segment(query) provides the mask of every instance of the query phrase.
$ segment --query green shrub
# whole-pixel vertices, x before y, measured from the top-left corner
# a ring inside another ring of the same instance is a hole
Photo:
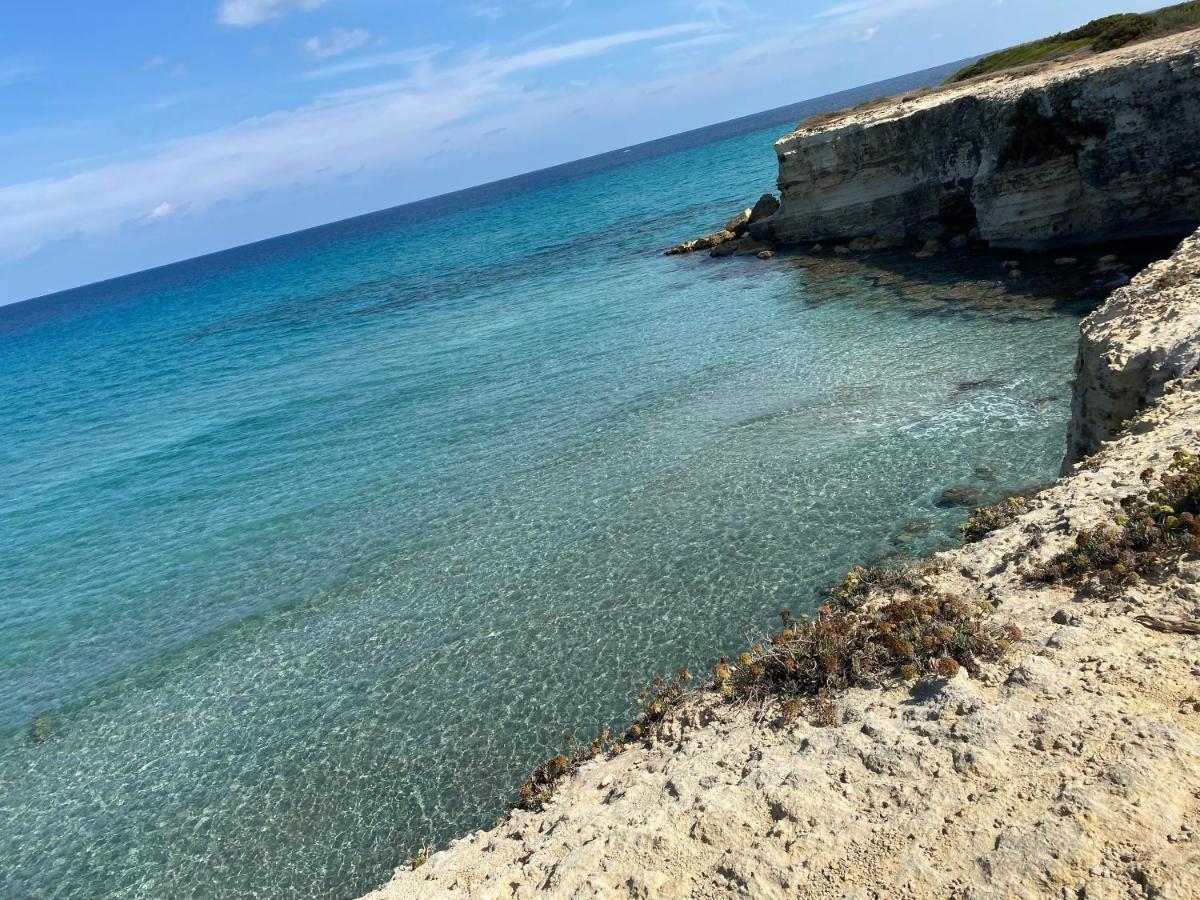
[[[1118,48],[1137,41],[1161,36],[1200,25],[1200,0],[1189,1],[1144,14],[1129,13],[1113,15],[1094,20],[1078,28],[1036,41],[991,54],[955,73],[948,81],[958,82],[1020,66],[1051,60],[1082,50],[1101,52]]]

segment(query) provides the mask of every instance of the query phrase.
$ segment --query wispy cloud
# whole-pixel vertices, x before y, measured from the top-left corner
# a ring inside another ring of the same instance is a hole
[[[708,27],[694,23],[617,33],[555,45],[541,46],[507,56],[492,56],[480,51],[453,65],[438,68],[426,57],[399,80],[327,94],[306,106],[247,120],[236,125],[168,143],[142,158],[86,170],[65,178],[50,178],[0,187],[0,258],[10,258],[32,242],[46,244],[74,233],[97,234],[142,221],[158,221],[183,208],[195,210],[256,195],[301,187],[321,179],[351,174],[365,167],[395,166],[418,162],[456,125],[463,143],[476,139],[481,129],[501,127],[523,115],[541,122],[563,110],[545,101],[571,95],[528,90],[523,75],[567,62],[597,56],[625,46],[688,34]]]
[[[660,44],[653,49],[657,52],[670,53],[695,49],[716,44],[725,43],[737,36],[734,32],[721,31],[700,35],[687,39]]]
[[[335,28],[325,35],[309,37],[304,43],[303,47],[305,52],[314,59],[322,60],[334,57],[359,48],[368,43],[371,38],[371,34],[368,30],[360,28],[351,29]]]
[[[222,0],[217,12],[217,19],[220,24],[236,27],[250,27],[270,20],[282,18],[296,11],[312,10],[324,5],[329,0]]]

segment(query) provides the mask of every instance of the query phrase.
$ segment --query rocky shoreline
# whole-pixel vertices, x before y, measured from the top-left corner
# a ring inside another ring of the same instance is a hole
[[[520,809],[406,868],[370,897],[757,898],[1186,898],[1200,896],[1200,556],[1190,538],[1155,564],[1154,577],[1137,577],[1134,556],[1106,561],[1105,577],[1051,578],[1067,559],[1102,557],[1109,530],[1125,528],[1129,510],[1159,495],[1185,452],[1200,448],[1200,237],[1197,231],[1168,257],[1136,273],[1110,254],[1073,250],[1054,259],[1117,290],[1082,323],[1064,476],[1050,487],[977,517],[971,544],[937,555],[911,577],[866,591],[865,607],[926,596],[953,598],[1012,634],[1002,654],[933,667],[922,677],[851,686],[814,716],[795,716],[783,696],[733,703],[723,685],[762,655],[715,669],[713,682],[683,694],[616,751],[548,773],[537,811]],[[767,196],[713,233],[668,252],[772,258],[778,248],[800,242],[832,242],[831,259],[905,245],[909,256],[1049,248],[1127,235],[1174,232],[1198,219],[1200,181],[1179,153],[1158,159],[1158,175],[1145,169],[1155,146],[1200,117],[1200,36],[1191,32],[1099,57],[984,80],[825,118],[780,141],[782,203]],[[1048,156],[1001,164],[1031,92],[1042,92],[1038,116],[1091,115],[1119,100],[1104,133],[1087,128]],[[958,141],[951,180],[942,179],[946,134]],[[1005,280],[1023,279],[1021,258],[998,260]],[[1146,528],[1181,528],[1171,507],[1148,507],[1164,522]],[[1124,152],[1132,179],[1117,178],[1110,164]],[[1142,104],[1154,130],[1129,117]]]
[[[838,699],[836,721],[826,728],[799,721],[780,725],[779,704],[731,705],[713,691],[696,691],[664,718],[655,739],[585,764],[562,781],[541,812],[516,810],[492,831],[473,833],[413,869],[402,870],[372,898],[503,897],[637,897],[1186,898],[1200,893],[1200,636],[1161,631],[1142,623],[1200,621],[1200,558],[1179,557],[1167,576],[1109,595],[1029,580],[1028,572],[1075,544],[1077,535],[1119,513],[1122,497],[1146,492],[1147,472],[1165,472],[1176,450],[1200,447],[1200,376],[1180,371],[1157,387],[1137,380],[1139,355],[1110,352],[1120,346],[1135,347],[1146,329],[1159,335],[1163,358],[1177,359],[1198,332],[1181,324],[1200,314],[1200,240],[1197,235],[1166,261],[1150,267],[1085,322],[1081,365],[1091,366],[1087,335],[1103,334],[1109,348],[1105,372],[1126,372],[1125,390],[1082,397],[1098,420],[1150,402],[1127,431],[1053,486],[1024,501],[1019,515],[978,542],[937,556],[925,579],[930,588],[988,604],[997,620],[1017,625],[1023,635],[1004,658],[931,681],[848,691]],[[1088,394],[1098,379],[1081,372],[1080,390]],[[1171,282],[1168,298],[1156,286]]]

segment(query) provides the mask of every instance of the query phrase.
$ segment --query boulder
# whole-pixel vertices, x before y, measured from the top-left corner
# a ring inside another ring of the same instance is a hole
[[[709,252],[710,257],[719,258],[731,256],[735,254],[738,248],[736,241],[725,241],[712,247]]]
[[[780,201],[772,194],[768,193],[761,196],[752,209],[748,220],[751,225],[770,217],[776,213],[780,208]]]
[[[729,220],[725,227],[725,231],[730,232],[739,237],[745,234],[750,223],[752,211],[750,208],[746,208]]]

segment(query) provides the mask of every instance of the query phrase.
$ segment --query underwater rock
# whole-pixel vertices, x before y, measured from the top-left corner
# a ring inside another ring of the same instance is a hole
[[[980,489],[970,485],[954,485],[942,491],[935,503],[938,508],[974,507],[980,505],[982,494]]]
[[[908,544],[935,530],[936,524],[933,520],[926,518],[915,518],[906,522],[892,537],[893,544]]]
[[[55,735],[55,729],[52,722],[48,716],[43,715],[36,718],[30,726],[29,731],[30,740],[35,744],[42,744]]]

